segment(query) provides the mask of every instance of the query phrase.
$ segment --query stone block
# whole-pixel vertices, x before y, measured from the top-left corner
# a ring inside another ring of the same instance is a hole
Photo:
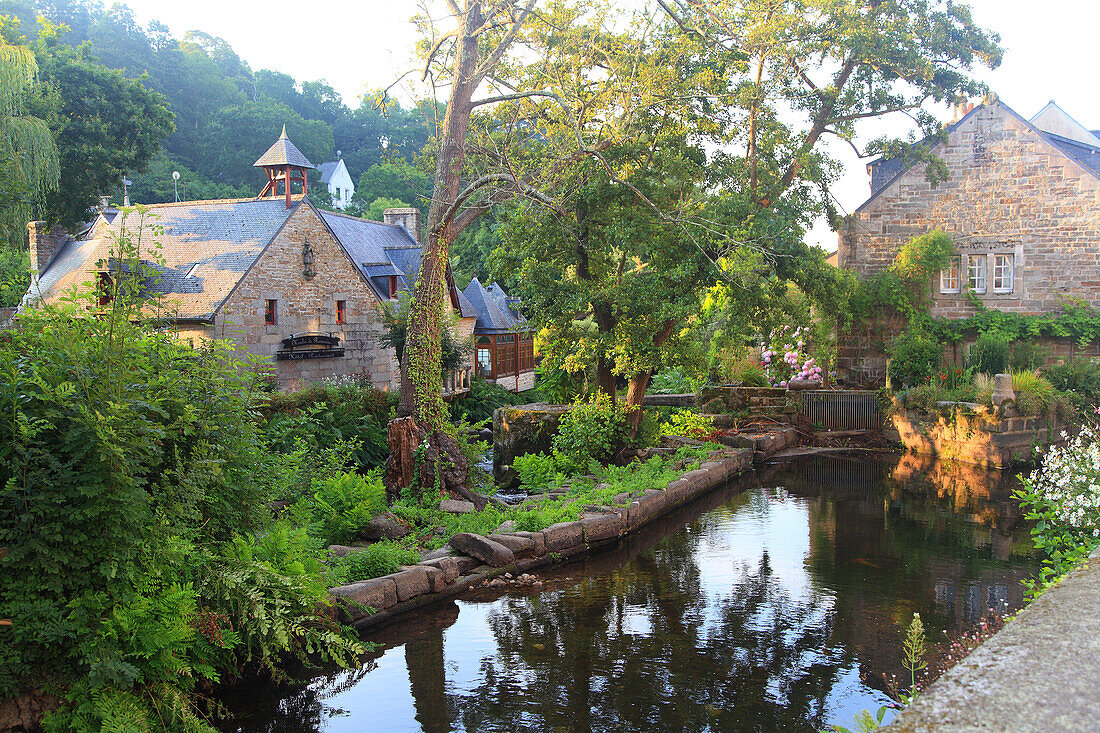
[[[505,546],[517,556],[525,556],[533,554],[534,546],[534,541],[531,539],[517,536],[513,534],[493,534],[486,538]]]
[[[532,540],[532,554],[536,557],[541,557],[546,554],[546,545],[545,538],[542,532],[534,532],[519,531],[511,533],[516,536]]]
[[[388,510],[373,518],[361,529],[360,534],[365,540],[389,540],[400,539],[411,533],[411,529]]]
[[[701,464],[701,469],[705,470],[715,479],[715,483],[723,483],[729,478],[729,469],[724,461],[708,461]]]
[[[327,548],[329,557],[338,558],[343,557],[347,554],[365,550],[367,547],[355,546],[331,545]]]
[[[396,586],[397,598],[400,603],[415,597],[430,592],[430,587],[427,570],[422,566],[403,567],[399,572],[384,577],[392,579]]]
[[[511,564],[515,558],[513,551],[504,545],[480,535],[468,533],[460,533],[451,537],[450,544],[461,552],[476,558],[493,567],[500,567]]]
[[[512,534],[515,530],[515,522],[511,520],[504,521],[495,529],[493,534]]]
[[[464,575],[469,573],[482,564],[482,561],[476,558],[466,555],[460,555],[453,558],[458,569],[460,575]]]
[[[679,504],[696,495],[697,485],[694,481],[687,479],[685,473],[685,476],[669,484],[665,490],[665,508],[669,507],[675,504]],[[649,494],[648,490],[644,496]]]
[[[439,568],[432,566],[423,566],[427,574],[430,592],[435,593],[441,592],[447,587],[448,581],[445,573]]]
[[[721,444],[736,448],[744,448],[753,449],[755,444],[751,436],[737,434],[732,435],[723,435],[719,436],[718,440]]]
[[[710,472],[702,468],[687,472],[681,479],[687,481],[697,488],[708,488],[720,482],[714,480]]]
[[[381,611],[390,608],[398,603],[396,584],[392,577],[388,576],[380,578],[372,579],[330,589],[330,594],[350,602],[347,609],[350,616],[355,619],[368,615],[368,611],[360,606],[370,607],[376,611]]]
[[[456,559],[449,556],[421,561],[420,565],[436,568],[443,572],[447,583],[451,583],[461,574],[459,565]]]
[[[599,514],[585,515],[581,522],[584,535],[584,541],[589,544],[616,538],[625,533],[626,527],[620,515],[616,514]]]
[[[461,500],[445,499],[440,502],[439,510],[442,512],[456,514],[467,514],[474,513],[476,509],[475,505],[471,502]]]
[[[550,526],[542,531],[547,552],[558,552],[583,544],[583,530],[580,522],[562,522]]]

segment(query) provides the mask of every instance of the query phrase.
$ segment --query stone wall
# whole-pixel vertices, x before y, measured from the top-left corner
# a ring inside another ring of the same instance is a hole
[[[722,411],[728,413],[747,411],[751,417],[765,417],[783,423],[792,423],[799,409],[790,403],[789,397],[791,393],[786,388],[776,387],[713,386],[702,388],[697,401],[698,408],[707,412],[716,412],[710,405],[717,399],[722,403]]]
[[[515,392],[524,392],[533,389],[535,385],[535,372],[532,370],[509,376],[502,377],[495,379],[487,380],[488,382],[499,386],[504,389]]]
[[[315,211],[310,206],[300,205],[277,236],[230,295],[216,320],[215,331],[231,337],[239,347],[271,361],[282,387],[290,388],[335,375],[369,375],[376,386],[393,389],[399,377],[392,350],[381,347],[378,339],[383,333],[378,299]],[[302,332],[331,333],[340,338],[346,353],[341,357],[279,361],[274,360],[284,338]],[[303,244],[308,241],[313,251],[315,276],[305,277],[303,264]],[[265,300],[277,300],[276,325],[265,325]],[[338,299],[346,302],[345,324],[336,324],[335,303]]]
[[[934,187],[926,180],[924,166],[917,164],[855,211],[839,238],[839,265],[852,269],[862,278],[889,267],[900,248],[913,238],[939,228],[952,236],[962,257],[960,293],[941,294],[938,279],[932,284],[932,315],[959,319],[975,313],[965,290],[968,259],[986,257],[987,292],[977,296],[988,308],[1019,313],[1058,312],[1064,297],[1078,297],[1096,305],[1100,299],[1100,179],[1044,139],[1021,118],[999,103],[977,108],[934,150],[947,164],[950,178]],[[1010,254],[1014,262],[1014,286],[1011,293],[994,293],[992,254]],[[846,366],[852,366],[853,354],[848,353]]]
[[[931,414],[897,410],[891,417],[885,431],[886,436],[901,443],[910,451],[974,465],[996,468],[1006,468],[1034,461],[1037,457],[1035,449],[1065,442],[1061,435],[1066,426],[1058,420],[1041,417],[1006,417],[998,415],[993,408],[957,407],[945,414]]]

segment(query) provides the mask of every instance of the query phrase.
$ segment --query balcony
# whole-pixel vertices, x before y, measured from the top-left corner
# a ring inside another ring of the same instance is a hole
[[[443,379],[443,398],[450,398],[470,391],[473,368],[469,365],[462,368],[445,373]]]

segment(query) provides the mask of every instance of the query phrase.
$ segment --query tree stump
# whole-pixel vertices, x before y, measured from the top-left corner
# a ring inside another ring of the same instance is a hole
[[[484,509],[488,502],[487,498],[475,493],[465,486],[469,473],[469,464],[456,439],[444,431],[433,431],[429,434],[421,428],[412,417],[403,417],[390,422],[388,426],[388,439],[390,454],[385,465],[385,483],[388,499],[391,503],[399,498],[402,490],[413,486],[421,493],[437,489],[472,502],[478,510]]]

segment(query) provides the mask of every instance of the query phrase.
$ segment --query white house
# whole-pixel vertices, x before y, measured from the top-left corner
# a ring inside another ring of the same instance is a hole
[[[354,193],[355,185],[345,164],[340,155],[340,151],[337,151],[338,160],[322,163],[317,166],[320,173],[322,182],[326,185],[332,197],[334,206],[339,209],[344,209],[349,206]]]

